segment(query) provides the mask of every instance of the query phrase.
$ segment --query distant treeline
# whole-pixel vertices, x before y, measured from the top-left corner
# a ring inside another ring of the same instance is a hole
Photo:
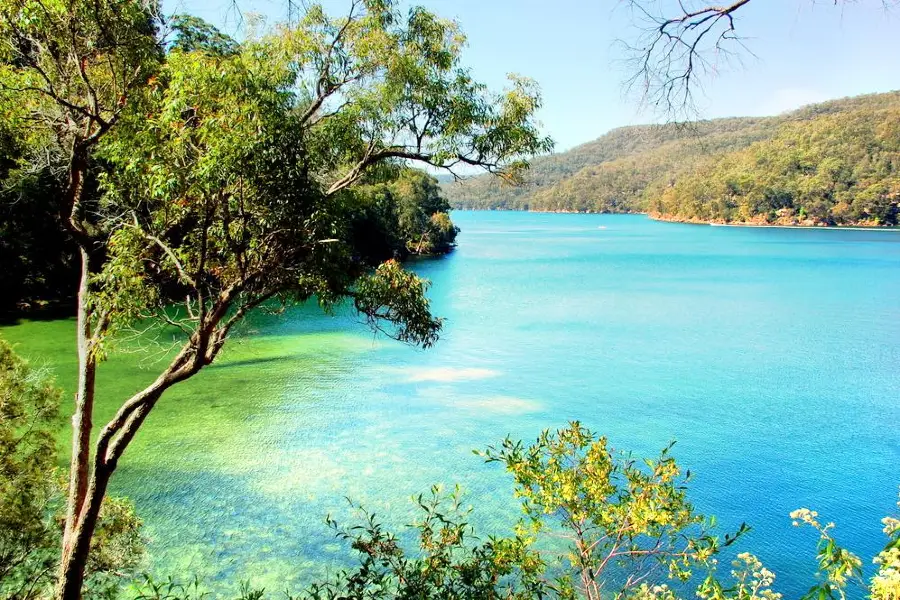
[[[730,118],[676,125],[622,127],[612,131],[597,140],[562,153],[536,159],[522,186],[515,187],[482,177],[459,183],[444,183],[445,193],[456,208],[615,213],[648,212],[660,218],[691,221],[816,225],[897,225],[900,200],[900,91],[838,100],[806,107],[781,116],[764,118]]]
[[[63,182],[59,179],[59,170],[50,165],[35,167],[20,159],[26,151],[7,135],[0,124],[0,264],[3,268],[0,290],[0,314],[51,308],[63,315],[71,313],[79,274],[77,247],[65,232],[64,221],[57,208]],[[352,242],[355,253],[369,263],[393,258],[404,259],[410,255],[445,254],[453,248],[458,230],[449,217],[450,205],[442,195],[437,180],[423,171],[411,168],[402,168],[397,172],[369,177],[373,182],[355,189],[347,201],[353,214],[346,237]],[[91,202],[99,202],[101,196],[96,175],[101,169],[96,166],[87,182]]]

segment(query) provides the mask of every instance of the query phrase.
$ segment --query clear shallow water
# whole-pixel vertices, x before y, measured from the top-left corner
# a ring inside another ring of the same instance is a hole
[[[652,455],[674,438],[676,458],[696,475],[691,494],[698,507],[732,529],[745,520],[755,528],[739,549],[755,551],[778,575],[776,587],[794,597],[806,589],[814,565],[814,535],[791,527],[787,512],[804,505],[837,522],[836,537],[868,560],[882,545],[880,518],[894,511],[900,475],[900,234],[895,232],[725,228],[658,223],[639,216],[559,215],[465,212],[453,215],[462,230],[459,249],[450,256],[414,264],[432,283],[434,309],[448,320],[442,341],[427,353],[374,339],[348,316],[323,317],[303,307],[282,318],[258,317],[220,362],[164,399],[132,446],[115,478],[114,492],[132,496],[147,524],[155,570],[160,573],[197,573],[218,585],[248,577],[274,591],[309,580],[346,557],[346,549],[327,536],[324,514],[346,515],[344,496],[407,523],[411,496],[438,482],[464,484],[483,529],[501,531],[516,517],[509,480],[496,466],[484,465],[470,453],[509,435],[527,438],[576,418],[610,438],[616,447]],[[27,354],[44,356],[72,389],[71,321],[24,323],[2,331]],[[103,414],[152,375],[151,360],[128,354],[105,365],[100,382]]]

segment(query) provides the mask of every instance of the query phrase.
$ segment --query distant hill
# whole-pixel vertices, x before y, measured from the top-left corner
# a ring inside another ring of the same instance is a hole
[[[459,183],[442,181],[442,189],[455,208],[596,212],[653,212],[657,217],[684,220],[735,222],[779,222],[801,224],[897,224],[899,186],[895,187],[900,161],[895,149],[900,143],[900,129],[894,131],[893,124],[900,114],[900,91],[835,100],[810,106],[776,117],[719,119],[680,125],[636,126],[617,128],[596,140],[564,152],[535,159],[521,186],[510,186],[491,176],[482,176]],[[810,187],[814,177],[819,187]]]

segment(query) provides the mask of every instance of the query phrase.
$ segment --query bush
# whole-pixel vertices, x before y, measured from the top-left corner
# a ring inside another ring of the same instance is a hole
[[[62,475],[57,468],[57,451],[54,433],[59,427],[59,412],[61,393],[47,373],[33,368],[16,354],[8,343],[0,338],[0,597],[27,600],[49,596],[55,581],[61,543]],[[110,498],[104,504],[87,571],[89,575],[85,597],[110,598],[117,595],[123,581],[133,576],[144,555],[144,541],[140,534],[141,522],[129,500]]]

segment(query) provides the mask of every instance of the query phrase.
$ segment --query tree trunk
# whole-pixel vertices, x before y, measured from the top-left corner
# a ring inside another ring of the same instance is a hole
[[[236,288],[221,298],[203,324],[185,344],[180,352],[154,382],[122,404],[114,417],[99,433],[91,465],[90,443],[96,369],[88,301],[89,252],[82,246],[82,279],[79,291],[78,315],[79,387],[76,396],[76,410],[73,419],[73,447],[67,515],[56,593],[56,600],[80,600],[86,574],[85,569],[103,501],[109,482],[121,456],[156,403],[169,387],[192,376],[212,361],[218,350],[208,348],[216,326],[225,315]]]
[[[147,388],[134,396],[122,406],[134,405],[136,409],[120,420],[121,411],[100,434],[97,445],[94,463],[80,513],[63,549],[56,595],[56,600],[80,600],[86,573],[85,569],[106,491],[111,477],[117,467],[118,459],[150,411],[166,389],[174,383],[168,370]],[[118,434],[116,441],[110,444]]]
[[[90,437],[92,429],[92,412],[95,394],[96,360],[92,351],[91,326],[88,304],[89,255],[83,247],[81,253],[82,268],[80,285],[78,294],[77,329],[78,385],[75,397],[75,409],[72,419],[73,430],[68,503],[64,538],[68,538],[74,529],[86,494],[90,461]]]
[[[72,447],[66,517],[64,529],[60,570],[60,586],[67,577],[67,558],[73,554],[73,537],[83,517],[88,489],[90,465],[90,441],[93,423],[92,416],[95,394],[96,369],[97,365],[93,349],[91,330],[91,317],[88,304],[89,296],[90,256],[86,248],[82,246],[80,251],[82,264],[81,277],[78,295],[77,322],[76,338],[79,363],[78,376],[78,385],[75,397],[75,408],[72,420]]]
[[[121,456],[156,403],[167,389],[176,383],[195,374],[201,367],[180,369],[191,346],[189,341],[173,362],[153,383],[127,400],[113,418],[99,433],[94,454],[93,466],[78,463],[77,468],[91,474],[80,502],[80,509],[76,511],[73,529],[67,532],[60,563],[59,578],[57,583],[56,600],[80,600],[86,573],[85,569],[108,484]],[[87,445],[90,441],[89,434],[84,438]],[[70,511],[74,499],[70,496]],[[76,466],[73,455],[73,473]]]
[[[93,414],[97,365],[92,332],[92,314],[90,305],[91,241],[82,221],[82,200],[85,174],[88,168],[87,147],[77,139],[73,142],[70,160],[68,182],[63,197],[63,209],[68,212],[66,221],[69,229],[79,246],[81,265],[81,271],[77,299],[77,314],[76,341],[78,360],[78,384],[74,401],[74,412],[72,418],[72,446],[66,514],[64,526],[59,576],[59,589],[61,594],[64,582],[70,579],[71,563],[76,533],[85,514],[91,464],[90,442],[93,424]],[[80,598],[80,582],[75,596],[68,597]]]
[[[85,570],[88,558],[92,538],[95,531],[100,511],[111,474],[113,470],[97,465],[94,469],[81,513],[76,526],[69,536],[68,543],[64,547],[60,565],[60,570],[56,596],[57,600],[81,600],[82,590],[85,578]]]

